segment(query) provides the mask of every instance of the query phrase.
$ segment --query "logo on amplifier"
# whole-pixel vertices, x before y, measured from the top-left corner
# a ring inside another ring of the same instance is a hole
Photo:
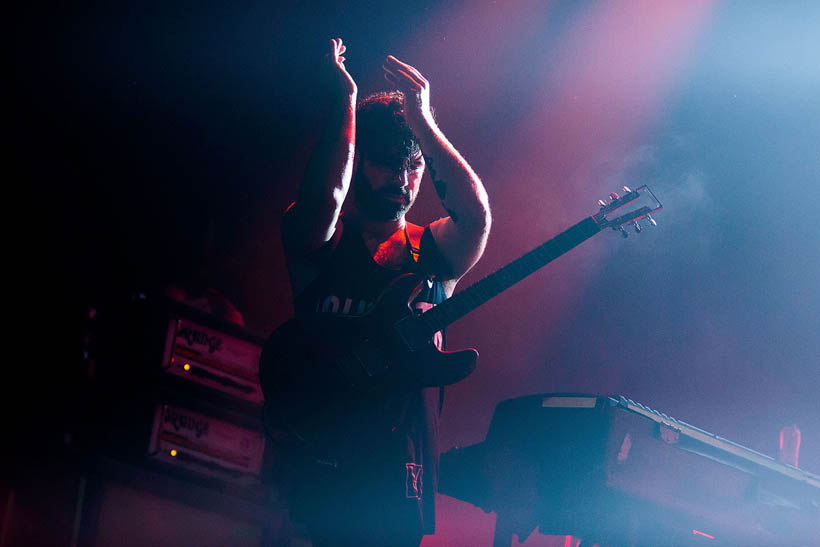
[[[196,344],[207,346],[209,349],[209,353],[213,353],[221,347],[222,339],[216,336],[210,336],[206,333],[181,324],[177,336],[178,337],[184,338],[190,347]]]
[[[177,432],[181,429],[193,431],[198,439],[204,435],[207,435],[210,424],[208,421],[195,418],[178,412],[170,408],[166,407],[163,420],[166,423],[170,423]]]

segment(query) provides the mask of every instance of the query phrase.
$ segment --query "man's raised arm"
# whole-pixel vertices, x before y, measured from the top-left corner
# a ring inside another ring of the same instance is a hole
[[[416,69],[392,56],[388,56],[383,66],[385,78],[405,94],[405,115],[408,125],[418,140],[436,191],[449,216],[433,223],[430,228],[442,254],[449,263],[451,279],[457,280],[477,262],[484,251],[491,224],[491,218],[487,194],[480,179],[467,162],[450,143],[434,121],[430,107],[430,84]]]
[[[297,201],[290,206],[285,216],[282,231],[284,243],[288,252],[298,255],[310,253],[332,238],[341,208],[350,185],[355,147],[355,112],[357,96],[357,86],[345,67],[343,54],[346,48],[339,38],[330,40],[330,49],[323,70],[328,71],[333,87],[333,102],[325,128],[311,155],[299,192]]]

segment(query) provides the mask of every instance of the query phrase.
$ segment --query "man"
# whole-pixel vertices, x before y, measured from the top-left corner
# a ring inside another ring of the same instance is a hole
[[[430,84],[415,68],[389,55],[383,65],[384,77],[400,91],[371,95],[357,104],[357,86],[345,67],[345,46],[340,39],[331,39],[324,69],[334,85],[330,119],[311,157],[295,203],[287,211],[282,228],[297,317],[331,314],[354,316],[367,312],[387,285],[398,276],[408,272],[422,273],[432,280],[412,304],[421,311],[451,296],[458,280],[481,258],[491,225],[487,196],[481,181],[436,125],[430,108]],[[316,461],[300,470],[293,509],[295,518],[306,522],[315,545],[419,545],[423,534],[434,533],[434,499],[438,461],[437,428],[441,401],[439,388],[413,387],[360,396],[349,415],[338,419],[338,439],[330,466]],[[405,216],[416,198],[425,167],[429,169],[433,184],[448,216],[423,227],[406,222]]]

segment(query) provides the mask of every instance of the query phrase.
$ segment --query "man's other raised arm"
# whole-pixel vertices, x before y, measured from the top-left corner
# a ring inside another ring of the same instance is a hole
[[[327,121],[318,142],[311,155],[296,201],[289,207],[284,220],[282,230],[283,241],[288,252],[298,256],[314,251],[333,237],[340,211],[350,185],[355,147],[355,111],[357,95],[357,86],[345,67],[343,54],[346,48],[339,38],[330,40],[329,49],[323,70],[327,71],[333,86],[333,101]]]
[[[430,107],[430,87],[428,81],[413,67],[389,55],[383,67],[386,79],[397,86],[405,95],[405,116],[409,126],[418,140],[436,191],[449,216],[431,224],[431,230],[437,245],[450,267],[449,278],[456,281],[462,276],[479,260],[485,248],[491,224],[491,216],[487,194],[479,177],[443,134],[434,121]],[[448,290],[452,290],[456,283],[451,283]]]

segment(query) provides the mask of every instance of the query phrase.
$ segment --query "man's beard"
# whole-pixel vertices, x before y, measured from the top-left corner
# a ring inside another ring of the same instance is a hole
[[[356,204],[362,214],[370,220],[387,222],[398,220],[411,208],[413,201],[407,189],[388,185],[374,191],[362,169],[358,169],[353,181]],[[388,198],[392,196],[399,196],[403,198],[400,202]]]

